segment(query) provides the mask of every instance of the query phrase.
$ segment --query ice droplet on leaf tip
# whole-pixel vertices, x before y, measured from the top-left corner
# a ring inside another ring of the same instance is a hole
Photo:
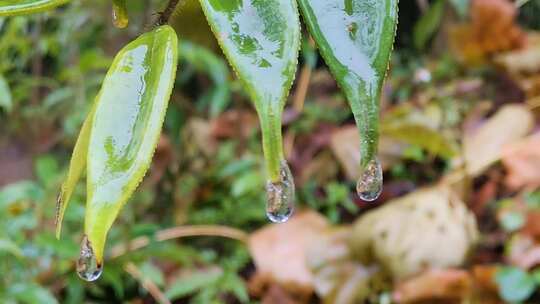
[[[295,197],[295,187],[293,177],[286,161],[282,161],[280,168],[280,180],[276,182],[268,181],[266,187],[267,196],[266,213],[268,219],[275,223],[281,223],[285,222],[290,218],[294,211]]]

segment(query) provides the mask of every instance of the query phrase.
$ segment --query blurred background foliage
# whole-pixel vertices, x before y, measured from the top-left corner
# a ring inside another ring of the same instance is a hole
[[[196,0],[189,0],[176,11],[172,23],[180,36],[180,66],[163,133],[150,172],[109,233],[108,256],[103,277],[95,283],[82,282],[74,273],[74,262],[78,254],[86,191],[81,183],[65,216],[64,233],[60,241],[54,238],[55,201],[80,127],[115,52],[151,25],[165,1],[146,0],[129,2],[129,27],[120,31],[112,26],[110,0],[77,1],[45,14],[0,19],[0,303],[463,303],[539,302],[540,265],[540,191],[540,133],[540,1],[478,0],[401,1],[397,41],[382,102],[380,157],[385,171],[385,190],[376,204],[365,204],[354,196],[354,180],[358,177],[359,141],[348,106],[307,34],[302,46],[299,69],[284,118],[286,154],[297,182],[298,216],[284,225],[269,225],[264,214],[264,178],[256,114],[238,80],[233,76],[212,35]],[[162,241],[167,231],[180,235],[189,228],[200,227],[188,237]],[[136,239],[145,241],[141,248],[121,247]]]

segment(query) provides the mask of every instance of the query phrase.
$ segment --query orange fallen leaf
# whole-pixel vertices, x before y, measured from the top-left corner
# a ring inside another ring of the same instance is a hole
[[[516,22],[517,10],[515,6],[511,1],[505,0],[475,0],[471,2],[470,17],[470,22],[457,25],[450,29],[450,42],[452,49],[465,63],[472,64],[482,63],[489,56],[498,52],[518,48],[524,45],[525,41],[525,35]]]
[[[444,270],[429,270],[417,276],[407,280],[399,284],[393,293],[394,300],[399,303],[408,303],[420,301],[462,299],[469,294],[472,286],[472,281],[469,273],[463,270],[453,269],[446,269]]]
[[[306,258],[306,253],[307,249],[313,242],[317,242],[327,229],[329,225],[326,218],[313,211],[307,211],[298,214],[285,223],[277,225],[269,225],[255,232],[249,237],[248,244],[249,250],[254,261],[259,277],[266,277],[267,279],[279,284],[286,289],[294,291],[303,290],[313,290],[313,276],[307,265]]]

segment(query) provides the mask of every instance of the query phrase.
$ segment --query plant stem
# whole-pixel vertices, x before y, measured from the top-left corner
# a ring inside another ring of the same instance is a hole
[[[136,265],[131,262],[128,262],[123,269],[127,272],[138,281],[140,282],[141,286],[149,292],[151,296],[155,299],[157,303],[164,304],[172,304],[165,295],[154,282],[147,278],[140,269],[136,267]]]
[[[216,236],[229,238],[237,240],[246,244],[248,236],[245,232],[234,228],[223,226],[218,226],[202,225],[200,226],[183,226],[175,227],[159,231],[154,235],[153,239],[156,241],[164,241],[182,237],[205,236]],[[151,238],[145,236],[136,238],[129,242],[127,246],[123,243],[112,248],[109,258],[114,259],[130,251],[137,250],[146,246],[151,243]]]
[[[159,13],[159,16],[155,23],[155,26],[160,26],[168,23],[169,20],[180,0],[169,0],[169,1],[166,7],[163,11]]]

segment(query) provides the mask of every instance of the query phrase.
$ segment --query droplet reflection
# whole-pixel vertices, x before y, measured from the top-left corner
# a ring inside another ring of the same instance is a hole
[[[77,272],[80,278],[86,281],[91,282],[97,280],[101,276],[103,269],[102,265],[98,263],[95,256],[92,247],[86,235],[84,237],[81,243],[80,255],[77,264]]]
[[[381,165],[378,159],[373,159],[367,164],[362,173],[357,183],[356,189],[359,197],[363,200],[370,202],[376,200],[380,195],[382,191],[383,183],[383,174]]]
[[[266,188],[267,194],[267,198],[266,213],[269,220],[275,223],[282,223],[287,221],[294,211],[295,193],[295,187],[292,174],[286,162],[282,160],[280,170],[280,181],[276,182],[268,181]]]

